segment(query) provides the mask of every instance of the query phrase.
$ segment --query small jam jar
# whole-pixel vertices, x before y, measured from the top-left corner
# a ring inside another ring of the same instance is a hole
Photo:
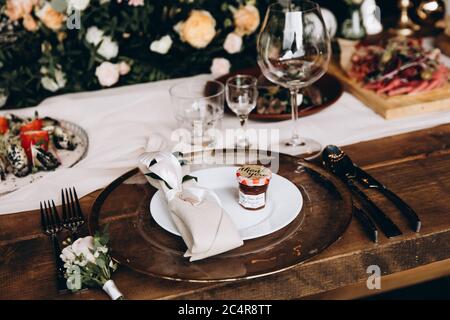
[[[250,210],[256,210],[264,208],[266,203],[266,193],[271,177],[271,170],[261,165],[244,165],[237,170],[236,174],[239,185],[239,204],[244,208]]]

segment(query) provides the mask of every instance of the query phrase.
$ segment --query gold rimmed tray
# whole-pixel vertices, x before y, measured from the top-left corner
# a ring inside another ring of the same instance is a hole
[[[109,185],[96,199],[89,220],[89,227],[91,234],[109,223],[111,254],[116,261],[141,273],[161,278],[183,281],[198,282],[216,282],[255,278],[289,269],[318,254],[340,238],[347,228],[352,216],[352,202],[350,193],[339,180],[321,168],[292,156],[281,154],[254,151],[216,150],[208,153],[209,164],[198,164],[199,154],[184,156],[191,167],[191,171],[213,166],[234,165],[259,162],[265,165],[270,165],[273,171],[293,182],[299,189],[302,194],[304,202],[301,213],[287,226],[269,235],[246,241],[243,246],[223,254],[200,261],[192,262],[183,257],[186,248],[181,238],[162,229],[153,219],[149,211],[149,202],[157,190],[149,185],[141,172],[137,169],[130,171]],[[201,153],[200,158],[204,157],[206,153]]]

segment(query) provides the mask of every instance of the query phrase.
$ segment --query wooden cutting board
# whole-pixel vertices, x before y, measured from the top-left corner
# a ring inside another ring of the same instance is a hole
[[[355,96],[365,104],[386,119],[395,119],[415,115],[436,111],[450,110],[450,83],[443,87],[428,92],[408,95],[409,94],[391,97],[377,94],[373,91],[364,88],[354,80],[349,77],[336,62],[330,64],[328,72],[334,75],[341,81],[344,88],[346,90]]]

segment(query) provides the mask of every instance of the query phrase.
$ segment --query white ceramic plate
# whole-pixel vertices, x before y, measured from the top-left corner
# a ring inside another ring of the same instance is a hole
[[[79,126],[69,121],[59,120],[62,127],[72,132],[75,136],[75,142],[77,143],[77,147],[73,151],[65,150],[52,149],[53,154],[57,156],[61,163],[59,167],[55,169],[72,167],[86,156],[88,150],[89,144],[88,136],[85,130]],[[16,177],[11,173],[7,173],[6,180],[0,182],[0,196],[7,194],[36,181],[52,171],[39,171],[20,178]]]
[[[197,177],[200,186],[211,189],[216,192],[223,207],[236,225],[243,240],[246,240],[264,236],[279,230],[286,226],[296,218],[300,212],[303,204],[303,198],[298,188],[291,182],[285,178],[273,173],[272,178],[268,187],[266,204],[265,208],[256,211],[243,209],[237,201],[238,197],[238,185],[235,174],[238,167],[219,167],[195,171],[189,174]],[[172,220],[162,191],[157,191],[150,201],[150,211],[154,219],[160,226],[172,234],[179,235],[175,225]]]

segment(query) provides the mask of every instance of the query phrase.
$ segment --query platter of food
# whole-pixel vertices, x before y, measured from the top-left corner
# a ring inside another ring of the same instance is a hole
[[[346,90],[353,94],[368,106],[387,119],[391,119],[428,112],[450,109],[450,90],[449,77],[450,73],[448,67],[440,62],[440,49],[424,50],[421,39],[405,38],[391,38],[374,44],[357,43],[353,48],[345,48],[353,51],[344,53],[348,59],[341,59],[339,67],[336,63],[330,64],[330,72],[341,80]]]
[[[87,153],[89,143],[87,134],[82,128],[75,124],[64,120],[58,120],[48,117],[41,117],[36,113],[33,117],[23,118],[13,114],[0,115],[0,196],[7,194],[35,181],[50,172],[62,168],[72,167],[82,159]]]
[[[289,100],[289,94],[288,90],[271,82],[265,78],[258,67],[254,67],[237,71],[223,76],[216,80],[226,84],[227,79],[238,74],[251,75],[258,79],[258,87],[259,95],[256,107],[249,115],[249,119],[260,121],[281,121],[291,119],[291,108]],[[314,84],[308,87],[303,90],[303,99],[298,99],[301,104],[299,107],[299,117],[311,115],[320,111],[331,105],[339,99],[343,92],[343,89],[339,81],[333,75],[326,74]],[[226,105],[226,112],[232,113],[230,108]]]
[[[402,39],[390,38],[386,44],[365,45],[361,44],[357,45],[356,49],[351,58],[351,64],[347,73],[365,88],[374,91],[379,95],[395,96],[425,92],[442,87],[448,83],[449,71],[447,67],[439,61],[440,52],[438,48],[431,51],[424,50],[419,39],[406,38]]]

